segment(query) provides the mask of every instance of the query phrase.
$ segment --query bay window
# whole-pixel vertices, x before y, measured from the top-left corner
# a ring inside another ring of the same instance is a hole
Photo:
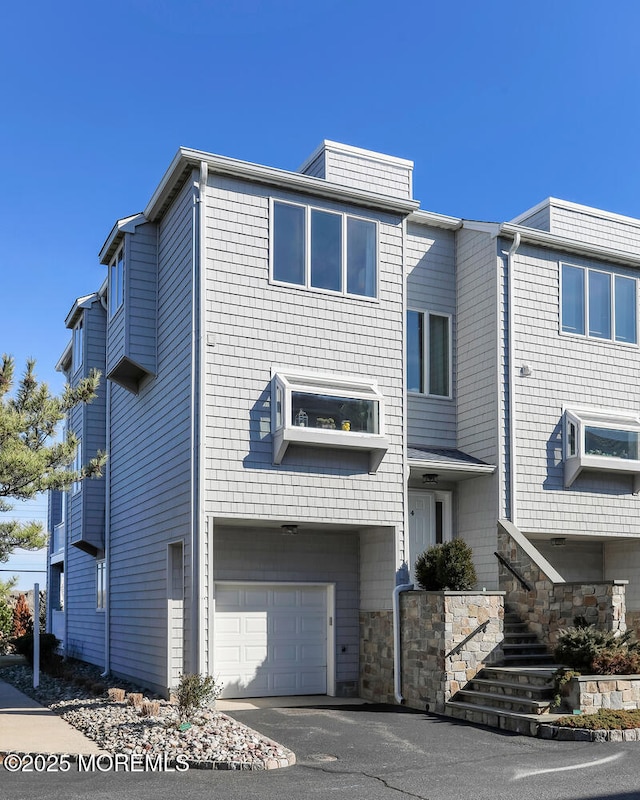
[[[374,380],[357,378],[277,371],[274,375],[272,385],[273,464],[280,464],[290,444],[341,449],[364,450],[370,454],[370,471],[375,472],[388,447],[388,442],[384,434],[384,400]]]

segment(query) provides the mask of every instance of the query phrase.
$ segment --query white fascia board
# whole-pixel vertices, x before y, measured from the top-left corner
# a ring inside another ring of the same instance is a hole
[[[162,208],[165,199],[170,192],[175,182],[183,173],[186,166],[198,167],[202,162],[206,163],[210,173],[216,173],[327,198],[405,215],[410,213],[420,207],[418,201],[400,199],[380,194],[350,188],[318,178],[221,156],[214,155],[200,151],[181,148],[151,198],[143,213],[147,219],[153,221]]]
[[[382,162],[405,168],[412,170],[414,167],[414,161],[390,155],[325,139],[321,143],[303,163],[299,168],[299,172],[303,172],[324,151],[330,151],[347,153],[362,158],[377,162]]]
[[[424,210],[416,210],[410,214],[407,220],[408,222],[452,230],[457,230],[462,227],[462,219],[460,218],[439,214],[435,212],[431,212]]]
[[[512,238],[519,232],[522,242],[533,244],[550,249],[558,250],[600,260],[612,262],[634,267],[640,267],[640,256],[624,251],[600,245],[580,242],[563,236],[509,223],[504,223],[498,227],[497,235]]]
[[[538,203],[510,220],[510,223],[515,224],[520,224],[526,219],[532,216],[547,207],[551,205],[554,198],[550,197],[547,198]]]
[[[55,366],[55,370],[58,372],[64,372],[64,365],[69,363],[71,358],[72,346],[72,341],[69,341],[58,361]]]
[[[555,207],[591,216],[595,218],[621,223],[640,228],[640,219],[624,215],[550,196],[526,211],[513,218],[510,222],[512,224],[519,224],[526,219],[541,210],[547,207],[551,208]]]
[[[143,224],[148,221],[144,214],[139,213],[118,220],[113,227],[99,252],[99,262],[103,264],[107,264],[114,246],[127,231],[133,233],[138,225]]]
[[[65,320],[65,326],[68,328],[72,328],[81,309],[89,308],[99,295],[95,292],[90,294],[76,299],[72,307]]]

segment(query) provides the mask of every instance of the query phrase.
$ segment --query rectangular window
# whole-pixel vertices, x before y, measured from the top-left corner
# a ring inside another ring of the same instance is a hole
[[[437,397],[451,398],[451,316],[441,314],[408,310],[407,315],[407,390],[411,392],[425,393]]]
[[[561,270],[561,328],[563,332],[584,335],[589,337],[633,344],[637,343],[636,280],[606,272],[563,264]]]
[[[292,391],[291,396],[291,424],[300,427],[307,427],[365,433],[379,433],[378,416],[378,400],[359,399],[323,394]]]
[[[377,226],[375,222],[344,214],[274,200],[272,227],[272,280],[303,287],[319,289],[354,296],[375,298],[377,294]]]
[[[82,364],[83,358],[83,320],[81,318],[74,328],[72,336],[72,372],[74,373],[79,369]]]
[[[109,315],[111,318],[124,302],[124,249],[122,246],[109,266]]]
[[[104,559],[96,561],[96,610],[104,610],[106,607],[106,569],[105,562]]]
[[[81,439],[78,443],[75,456],[71,467],[73,472],[80,472],[82,468],[82,444]],[[77,480],[72,483],[72,488],[71,493],[73,495],[79,492],[81,488],[81,480]]]

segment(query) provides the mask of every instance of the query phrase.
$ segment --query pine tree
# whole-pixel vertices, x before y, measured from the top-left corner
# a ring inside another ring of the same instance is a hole
[[[100,373],[94,370],[74,388],[67,386],[61,396],[53,396],[45,383],[38,382],[35,375],[35,361],[29,360],[23,377],[18,384],[14,396],[10,394],[13,387],[14,363],[10,356],[3,355],[0,365],[0,512],[10,511],[12,507],[7,498],[22,500],[31,498],[43,491],[68,489],[74,481],[99,476],[106,461],[106,454],[101,452],[79,471],[68,470],[75,457],[78,441],[71,432],[64,441],[51,442],[59,424],[70,410],[80,403],[87,403],[96,397]],[[30,550],[41,549],[46,543],[46,534],[39,523],[0,520],[0,562],[6,561],[15,547]]]
[[[20,637],[33,632],[33,618],[24,594],[20,594],[13,610],[13,637]]]

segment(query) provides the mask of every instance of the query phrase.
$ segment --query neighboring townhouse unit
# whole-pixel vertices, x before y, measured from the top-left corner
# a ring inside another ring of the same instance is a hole
[[[210,673],[224,681],[227,697],[294,694],[369,695],[394,656],[392,612],[396,587],[411,582],[415,557],[432,543],[462,536],[473,548],[480,589],[498,586],[497,521],[509,520],[566,581],[628,578],[627,609],[640,613],[640,521],[638,516],[640,408],[634,383],[640,361],[637,324],[640,221],[550,198],[509,224],[476,223],[420,210],[412,195],[412,162],[326,141],[296,173],[180,148],[143,213],[118,220],[99,253],[109,277],[97,292],[77,300],[66,321],[73,337],[58,366],[72,383],[97,366],[104,377],[97,401],[73,412],[67,424],[82,440],[79,460],[104,447],[110,455],[105,477],[51,498],[50,626],[61,632],[66,652],[165,693],[183,672]]]

